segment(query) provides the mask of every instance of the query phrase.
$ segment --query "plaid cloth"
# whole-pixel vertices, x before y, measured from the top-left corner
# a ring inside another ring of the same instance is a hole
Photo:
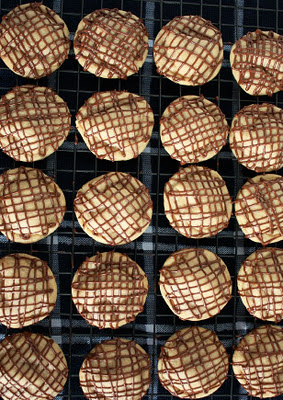
[[[54,234],[32,245],[25,245],[8,242],[4,236],[0,235],[1,256],[15,252],[26,252],[46,260],[55,274],[58,287],[58,297],[56,306],[50,317],[25,329],[51,336],[62,348],[68,361],[70,372],[68,381],[63,391],[56,399],[84,399],[79,383],[78,374],[84,358],[94,345],[104,339],[119,336],[135,340],[150,354],[152,363],[152,376],[150,388],[144,399],[161,400],[174,398],[159,384],[157,376],[157,361],[161,346],[176,330],[193,324],[182,321],[172,313],[163,300],[158,287],[158,271],[171,253],[181,248],[199,246],[217,253],[227,265],[233,280],[233,297],[218,316],[198,323],[199,325],[215,331],[230,354],[241,336],[264,323],[249,315],[238,296],[236,289],[236,276],[242,261],[260,246],[244,237],[237,224],[236,219],[232,216],[229,226],[215,237],[200,240],[188,239],[176,233],[170,226],[164,214],[163,203],[163,188],[165,183],[179,168],[178,162],[170,158],[159,143],[159,118],[170,102],[182,95],[202,93],[208,99],[218,103],[230,123],[233,116],[241,107],[257,102],[270,102],[283,107],[283,93],[268,98],[264,97],[258,98],[247,95],[236,83],[232,75],[229,60],[229,55],[232,44],[245,33],[259,28],[283,34],[283,0],[190,0],[150,1],[128,0],[50,0],[42,2],[60,14],[69,27],[72,40],[77,26],[82,17],[95,9],[105,7],[116,7],[131,11],[143,19],[150,36],[148,57],[140,72],[124,81],[100,79],[82,70],[75,59],[73,50],[61,68],[50,76],[39,81],[39,85],[52,87],[69,105],[72,115],[72,129],[68,138],[58,151],[46,159],[29,165],[40,169],[54,177],[66,196],[67,210],[63,223]],[[96,253],[113,249],[94,241],[83,232],[74,216],[72,203],[78,189],[91,178],[113,170],[127,172],[138,178],[149,188],[154,204],[154,212],[152,222],[144,234],[134,242],[114,249],[128,255],[137,261],[147,274],[149,282],[149,292],[143,313],[137,316],[136,320],[115,331],[108,329],[102,330],[89,326],[77,312],[72,302],[70,285],[74,273],[85,258]],[[114,163],[99,160],[89,151],[76,130],[74,122],[76,111],[93,92],[111,89],[125,89],[144,96],[153,108],[155,116],[155,125],[151,141],[140,157],[134,160]],[[201,87],[187,87],[176,84],[158,75],[153,61],[152,48],[154,39],[161,27],[174,17],[188,14],[200,15],[209,20],[222,31],[224,44],[224,61],[220,74],[210,82]],[[217,170],[225,180],[233,200],[244,181],[256,174],[239,165],[227,144],[216,157],[201,164]],[[228,378],[220,389],[210,398],[244,400],[250,398],[233,376],[230,368]],[[17,76],[1,62],[0,75],[0,90],[3,95],[14,86],[33,82]],[[0,157],[0,172],[21,165],[1,152]],[[1,0],[1,16],[5,14],[18,4],[20,0]],[[8,330],[0,324],[0,340],[17,330]]]

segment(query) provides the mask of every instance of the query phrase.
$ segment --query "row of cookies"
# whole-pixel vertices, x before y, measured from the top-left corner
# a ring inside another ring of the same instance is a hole
[[[114,9],[98,9],[83,18],[79,24],[74,39],[74,51],[77,59],[84,69],[98,76],[106,78],[125,78],[137,72],[146,59],[148,51],[148,32],[141,20],[130,12]],[[0,56],[7,66],[21,76],[37,79],[50,74],[58,68],[68,56],[70,48],[69,30],[63,20],[52,10],[40,3],[28,3],[16,7],[7,14],[0,25]],[[202,85],[215,77],[220,70],[223,59],[223,44],[221,32],[210,22],[199,16],[188,15],[174,18],[159,31],[154,44],[153,53],[158,73],[180,84],[193,86]],[[282,36],[270,31],[257,30],[247,34],[237,41],[231,49],[230,59],[233,75],[244,90],[253,95],[270,95],[282,90],[282,62],[278,61],[282,53]]]

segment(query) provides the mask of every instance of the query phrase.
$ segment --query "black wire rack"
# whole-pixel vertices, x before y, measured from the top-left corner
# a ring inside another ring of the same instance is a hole
[[[215,237],[200,240],[188,239],[178,234],[170,227],[163,210],[163,188],[165,183],[179,168],[178,162],[171,159],[159,142],[159,118],[170,102],[182,95],[202,93],[206,98],[217,103],[225,114],[229,123],[236,112],[246,105],[260,102],[271,102],[283,108],[283,94],[275,94],[270,98],[249,96],[234,82],[229,62],[231,45],[244,34],[259,28],[283,34],[283,0],[148,0],[45,0],[44,4],[56,11],[68,25],[72,38],[81,18],[95,9],[117,7],[131,12],[143,19],[150,35],[150,50],[145,64],[138,74],[130,77],[125,81],[100,79],[82,69],[76,60],[72,49],[69,57],[58,71],[38,81],[39,85],[52,87],[68,103],[72,116],[72,128],[68,138],[58,151],[46,159],[29,165],[40,169],[54,177],[64,192],[67,203],[67,210],[63,223],[54,234],[32,245],[25,245],[8,242],[4,236],[0,235],[0,256],[16,252],[25,252],[46,260],[56,276],[58,288],[58,297],[56,306],[50,317],[25,329],[51,336],[62,348],[66,356],[70,372],[64,391],[55,399],[84,399],[79,383],[78,374],[84,358],[94,345],[104,339],[119,336],[135,340],[150,354],[152,365],[151,384],[144,399],[157,400],[176,399],[159,384],[157,376],[157,361],[161,346],[177,330],[193,323],[181,321],[173,314],[163,300],[158,287],[159,271],[167,257],[173,252],[185,247],[203,247],[218,254],[227,265],[233,280],[233,297],[219,315],[196,324],[215,331],[231,355],[240,337],[264,322],[250,316],[243,306],[236,289],[236,276],[242,261],[260,246],[245,238],[237,225],[236,218],[232,216],[229,226]],[[149,187],[154,204],[154,211],[151,225],[143,235],[132,243],[114,249],[134,258],[146,272],[149,282],[149,292],[144,311],[134,321],[115,331],[108,329],[100,330],[87,324],[77,312],[72,302],[70,288],[73,275],[84,259],[96,253],[113,249],[93,241],[83,232],[74,216],[72,203],[78,189],[90,179],[113,170],[131,173]],[[143,95],[154,109],[155,125],[150,143],[142,155],[135,160],[113,163],[97,159],[86,147],[75,127],[75,114],[86,99],[95,92],[113,89],[126,90]],[[200,15],[209,20],[222,31],[224,44],[224,63],[218,76],[202,87],[185,87],[174,83],[156,73],[152,55],[152,44],[160,28],[176,15]],[[217,156],[201,164],[217,170],[225,180],[233,200],[245,181],[256,174],[239,165],[227,144]],[[228,378],[219,390],[205,399],[238,400],[251,399],[235,379],[230,368]],[[15,86],[33,82],[14,74],[0,61],[0,95],[4,94]],[[0,152],[0,172],[22,165]],[[1,15],[4,15],[21,2],[17,0],[0,0]],[[0,323],[0,339],[19,330],[7,329]]]

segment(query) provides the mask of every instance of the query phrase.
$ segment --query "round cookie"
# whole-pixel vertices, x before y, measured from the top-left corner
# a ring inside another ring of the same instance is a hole
[[[21,167],[5,171],[0,177],[0,231],[10,240],[14,242],[25,243],[33,243],[53,233],[59,226],[63,220],[66,209],[66,204],[64,195],[62,191],[52,178],[44,174],[41,170],[22,166]]]
[[[273,174],[257,175],[247,181],[239,191],[235,203],[235,214],[239,225],[246,237],[255,242],[260,242],[263,246],[283,240],[283,177]]]
[[[164,26],[159,32],[155,40],[153,49],[154,59],[158,73],[177,83],[184,85],[195,86],[202,85],[213,79],[219,73],[223,59],[223,44],[221,32],[209,21],[195,15],[189,15],[176,17]]]
[[[85,184],[78,192],[74,202],[74,210],[78,220],[83,230],[96,241],[113,246],[125,244],[130,242],[142,235],[149,225],[152,217],[153,204],[146,186],[137,179],[128,174],[119,172],[110,172],[93,179]]]
[[[192,96],[190,95],[181,97],[173,101],[165,110],[160,121],[160,134],[163,145],[165,149],[173,159],[180,161],[181,165],[188,163],[197,163],[209,159],[219,152],[226,142],[229,130],[228,124],[223,113],[218,106],[201,96]]]
[[[117,329],[121,326],[133,321],[137,315],[143,311],[144,304],[146,300],[148,289],[148,283],[146,275],[136,262],[132,260],[126,255],[116,252],[105,252],[86,259],[82,264],[74,276],[72,284],[72,295],[73,301],[78,311],[91,325],[96,326],[101,329],[106,328]]]
[[[5,338],[0,344],[0,395],[3,400],[50,400],[57,396],[62,390],[66,382],[68,374],[67,362],[61,348],[52,339],[42,335],[28,332],[14,334]]]
[[[1,97],[0,104],[0,146],[2,150],[16,161],[31,162],[43,159],[57,150],[62,144],[66,138],[71,128],[71,115],[67,105],[51,88],[29,85],[19,86],[15,87],[5,95]]]
[[[228,270],[222,259],[215,254],[205,249],[199,248],[185,248],[170,255],[165,262],[160,272],[160,278],[159,283],[162,296],[169,307],[180,319],[194,321],[206,319],[218,314],[231,298],[232,286],[231,278]]]
[[[113,161],[128,160],[136,157],[144,150],[150,139],[154,123],[154,116],[151,108],[144,98],[135,94],[124,91],[114,91],[98,92],[91,96],[79,110],[76,116],[76,126],[88,147],[98,158]]]
[[[57,285],[53,274],[47,263],[36,257],[21,253],[8,255],[0,259],[0,322],[9,328],[22,328],[26,326],[34,324],[48,316],[55,306],[57,295]]]
[[[116,9],[105,9],[96,10],[84,17],[79,24],[74,37],[74,47],[75,57],[84,69],[84,70],[94,74],[99,77],[108,78],[120,78],[125,79],[139,70],[144,63],[148,52],[148,32],[141,20],[130,12]]]
[[[263,320],[279,322],[283,319],[283,249],[271,247],[259,249],[250,255],[243,263],[237,277],[238,290],[242,300],[249,313],[254,316]]]
[[[174,396],[182,398],[198,399],[209,395],[215,392],[223,383],[227,377],[229,365],[229,359],[225,348],[214,332],[197,326],[192,326],[176,332],[170,337],[161,349],[158,364],[158,374],[161,384]]]
[[[283,394],[283,376],[282,372],[283,366],[283,328],[278,326],[270,325],[265,325],[253,330],[244,337],[237,346],[233,355],[232,362],[233,371],[235,376],[242,386],[250,395],[261,398],[266,398],[278,396]]]
[[[169,179],[164,188],[164,207],[166,216],[171,226],[181,234],[189,238],[197,238],[210,237],[215,235],[228,226],[232,211],[232,202],[225,182],[217,172],[206,167],[191,165],[185,168],[182,168]]]
[[[234,78],[244,91],[253,96],[264,95],[271,95],[283,89],[283,63],[282,59],[283,53],[283,36],[277,34],[271,31],[263,31],[258,29],[253,32],[249,32],[237,41],[232,47],[230,55],[230,62]]]
[[[67,57],[70,49],[69,31],[63,20],[52,10],[41,3],[35,2],[20,5],[11,10],[8,14],[2,17],[2,21],[0,25],[0,57],[4,62],[13,72],[26,78],[38,79],[48,75],[58,69]]]
[[[134,341],[130,341],[122,338],[117,338],[104,341],[94,347],[84,360],[79,374],[80,384],[85,396],[89,400],[109,400],[124,399],[139,400],[144,396],[148,389],[150,381],[150,358],[143,348]]]
[[[240,110],[234,117],[232,123],[229,138],[231,150],[239,162],[247,168],[259,172],[266,172],[276,170],[282,168],[283,164],[283,110],[269,103],[255,104],[249,105]]]

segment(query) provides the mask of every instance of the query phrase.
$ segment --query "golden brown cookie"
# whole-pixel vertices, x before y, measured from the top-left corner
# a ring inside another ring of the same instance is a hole
[[[195,15],[177,16],[162,28],[156,37],[153,49],[154,59],[158,73],[177,83],[192,86],[202,85],[214,78],[220,70],[223,59],[223,44],[221,32],[209,21]]]
[[[1,97],[0,104],[0,145],[1,149],[16,161],[31,162],[43,159],[57,150],[62,144],[66,138],[71,128],[71,115],[67,105],[51,88],[29,85],[23,85],[25,86],[15,87],[5,95]]]
[[[238,289],[239,293],[244,304],[250,314],[263,320],[267,320],[276,322],[280,322],[283,318],[283,249],[271,247],[259,249],[250,255],[243,263],[237,277]]]
[[[3,400],[51,400],[61,392],[66,382],[68,374],[67,362],[61,348],[52,339],[39,334],[28,332],[14,334],[5,338],[0,344],[0,395]]]
[[[116,252],[105,252],[86,259],[82,264],[74,276],[72,284],[72,295],[73,301],[82,317],[86,319],[91,325],[96,326],[101,329],[106,328],[116,329],[134,320],[137,315],[143,311],[144,304],[146,300],[148,289],[148,283],[146,275],[136,262],[132,260],[126,255]]]
[[[112,246],[126,244],[138,238],[147,228],[150,223],[152,215],[153,205],[149,192],[145,185],[129,174],[118,172],[110,172],[94,179],[85,184],[78,192],[74,202],[74,210],[80,225],[87,234],[99,242],[107,244]]]
[[[255,242],[259,242],[263,245],[277,242],[283,239],[283,177],[273,174],[257,175],[245,183],[239,191],[235,203],[235,214],[240,227],[247,238]]]
[[[263,31],[258,29],[253,32],[249,32],[237,41],[232,47],[230,55],[230,61],[233,75],[236,80],[243,90],[249,94],[254,96],[263,95],[271,95],[283,89],[283,36],[277,34],[271,31]]]
[[[197,163],[209,159],[219,152],[225,144],[229,130],[228,124],[223,113],[218,106],[201,96],[189,96],[181,97],[173,101],[165,110],[160,120],[160,134],[163,146],[173,159],[180,161],[181,165],[188,163]]]
[[[53,274],[47,263],[36,257],[21,253],[8,255],[0,259],[0,322],[10,328],[20,328],[34,324],[48,316],[55,306],[57,295],[57,285]]]
[[[154,116],[151,108],[144,98],[135,94],[124,91],[98,92],[91,96],[79,110],[76,116],[76,126],[88,147],[98,158],[112,161],[127,160],[135,158],[144,150],[150,139],[154,123]]]
[[[206,167],[191,165],[185,168],[182,168],[169,179],[164,188],[164,207],[166,216],[171,226],[181,234],[189,238],[197,238],[210,237],[215,235],[228,226],[232,211],[232,202],[225,182],[217,172]]]
[[[233,355],[232,363],[234,375],[249,395],[261,398],[266,398],[278,396],[283,394],[283,328],[278,326],[270,325],[265,325],[253,330],[244,337],[237,346]]]
[[[193,326],[175,332],[167,341],[161,349],[158,364],[158,374],[161,384],[174,396],[181,398],[198,399],[209,395],[215,392],[223,383],[227,377],[229,365],[229,359],[225,348],[214,332],[197,326]]]
[[[0,26],[0,56],[6,65],[15,73],[27,78],[38,79],[51,74],[54,71],[59,68],[67,57],[70,49],[69,31],[65,23],[53,10],[38,2],[34,2],[20,5],[11,10],[8,14],[3,17]]]
[[[44,174],[41,170],[22,166],[21,167],[5,171],[0,177],[0,231],[11,241],[23,243],[33,243],[51,234],[58,228],[62,221],[66,210],[66,204],[64,195],[62,191],[52,178]]]
[[[231,298],[232,286],[231,278],[228,270],[222,259],[215,254],[205,249],[199,248],[185,248],[170,255],[165,262],[160,272],[160,278],[159,283],[162,296],[173,313],[183,320],[189,320],[194,321],[206,319],[218,314]]]
[[[94,347],[84,360],[79,375],[81,387],[85,395],[88,400],[111,400],[124,399],[139,400],[144,396],[148,389],[150,381],[150,358],[143,348],[134,341],[130,341],[122,338],[117,338],[104,341]]]
[[[269,103],[255,104],[246,106],[235,115],[233,119],[229,137],[230,145],[232,151],[239,162],[247,168],[259,172],[266,172],[276,170],[282,168],[283,164],[283,110]]]
[[[77,60],[83,68],[99,77],[108,78],[120,78],[125,79],[139,70],[145,61],[148,51],[148,32],[141,20],[130,12],[116,9],[105,9],[96,10],[84,17],[79,24],[74,37],[74,50]]]

